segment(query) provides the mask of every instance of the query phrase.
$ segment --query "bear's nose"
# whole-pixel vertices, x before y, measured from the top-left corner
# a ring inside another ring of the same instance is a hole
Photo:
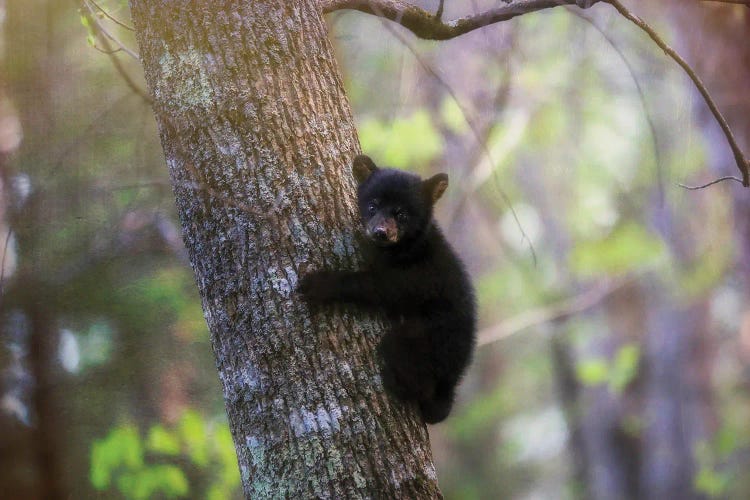
[[[374,229],[373,233],[373,237],[375,240],[383,242],[387,240],[388,237],[386,229],[383,227],[378,227]]]

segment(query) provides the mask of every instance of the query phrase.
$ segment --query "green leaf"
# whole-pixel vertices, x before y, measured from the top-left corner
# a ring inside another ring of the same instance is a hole
[[[92,444],[91,455],[90,480],[94,488],[98,490],[104,490],[109,486],[111,479],[111,474],[112,464],[107,460],[108,456],[103,449],[104,447],[102,443],[96,441]]]
[[[153,474],[155,490],[161,490],[167,498],[183,497],[189,493],[189,484],[182,470],[176,466],[172,465],[159,465],[150,468],[150,473]]]
[[[549,147],[553,145],[567,134],[570,129],[567,119],[565,106],[560,100],[555,100],[547,103],[536,112],[533,119],[534,126],[530,127],[528,136],[526,140],[537,148],[544,147]]]
[[[199,479],[201,498],[231,498],[239,485],[240,479],[232,438],[226,420],[219,423],[209,423],[196,411],[187,409],[173,428],[159,424],[151,425],[147,438],[143,440],[134,426],[129,424],[113,428],[105,438],[92,443],[90,480],[95,489],[102,491],[114,486],[124,498],[137,500],[151,498],[175,498],[189,496],[190,484],[183,470],[176,465],[163,463],[171,457],[178,457],[179,463],[184,463],[186,459],[196,466],[190,470],[198,471],[206,479]],[[156,463],[145,462],[145,449],[149,452],[148,457]]]
[[[634,223],[627,223],[618,227],[602,240],[581,242],[577,245],[571,255],[571,265],[575,272],[581,276],[588,277],[607,273],[612,274],[620,274],[647,266],[655,262],[664,253],[663,245],[660,239],[652,235],[641,226]]]
[[[219,458],[220,468],[220,480],[230,490],[239,485],[240,481],[237,464],[237,456],[228,423],[224,422],[222,424],[215,427],[213,442]]]
[[[185,497],[189,492],[189,484],[182,470],[175,465],[163,464],[146,467],[133,471],[122,473],[117,479],[117,487],[126,498],[138,500],[161,496],[168,498]]]
[[[177,455],[180,450],[179,441],[177,436],[167,430],[161,425],[158,424],[151,427],[146,444],[147,449],[150,451],[167,455]]]
[[[92,446],[90,480],[96,489],[104,489],[108,487],[114,470],[122,466],[133,469],[143,466],[143,447],[140,436],[136,428],[130,424],[113,429],[104,439],[95,441]]]
[[[722,497],[729,487],[730,477],[727,473],[720,473],[708,467],[702,467],[694,479],[694,489],[698,492],[713,498]]]
[[[576,366],[576,373],[578,378],[583,384],[592,386],[602,384],[607,381],[609,368],[606,360],[599,358],[593,358],[579,362]]]
[[[725,425],[718,430],[714,438],[714,447],[718,456],[726,460],[736,449],[744,445],[744,438],[733,428]]]
[[[619,349],[612,364],[609,382],[610,389],[614,392],[621,392],[637,377],[640,358],[640,350],[638,346],[634,344],[626,344]]]
[[[469,128],[465,117],[461,109],[455,99],[449,98],[444,98],[441,104],[440,111],[440,116],[444,124],[452,131],[457,134],[461,134],[467,132]]]
[[[203,419],[198,413],[192,410],[187,410],[181,418],[178,424],[178,432],[181,438],[186,445],[189,457],[197,466],[206,466],[208,463],[208,444],[206,434],[206,427]]]
[[[359,136],[363,151],[377,159],[383,166],[387,166],[419,171],[419,168],[424,166],[442,152],[443,147],[442,138],[434,126],[428,113],[424,110],[418,110],[409,117],[396,119],[389,123],[385,123],[374,119],[365,120],[359,128]]]
[[[215,483],[214,485],[210,486],[207,492],[206,499],[209,500],[225,500],[228,496],[224,489]]]
[[[127,498],[132,499],[143,499],[147,498],[151,490],[151,488],[146,479],[140,471],[136,472],[125,472],[119,475],[116,481],[118,490]]]

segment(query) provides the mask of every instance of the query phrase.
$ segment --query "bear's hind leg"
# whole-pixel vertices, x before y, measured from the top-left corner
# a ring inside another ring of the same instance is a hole
[[[401,399],[419,401],[433,398],[435,391],[435,376],[431,361],[432,355],[430,345],[424,333],[424,326],[419,320],[408,320],[400,323],[385,335],[381,341],[378,349],[383,362],[383,368],[381,372],[384,384],[387,390]]]

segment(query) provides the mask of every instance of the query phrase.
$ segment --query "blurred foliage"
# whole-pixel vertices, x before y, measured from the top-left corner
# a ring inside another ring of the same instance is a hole
[[[605,9],[586,10],[617,46],[613,47],[585,21],[563,8],[522,17],[442,44],[415,40],[413,45],[435,73],[424,70],[413,54],[373,17],[345,11],[328,17],[364,151],[380,163],[425,175],[448,171],[452,185],[436,208],[443,229],[463,257],[476,282],[482,329],[557,304],[612,278],[631,277],[633,284],[574,315],[531,325],[504,340],[480,347],[450,419],[430,430],[440,482],[446,498],[585,498],[591,477],[579,474],[574,454],[580,417],[590,410],[566,384],[590,396],[602,393],[629,408],[618,424],[633,441],[641,439],[649,417],[630,408],[644,401],[640,386],[653,371],[655,320],[671,306],[674,319],[700,310],[684,322],[705,330],[678,352],[702,353],[703,371],[675,370],[672,375],[707,380],[703,394],[715,393],[706,410],[718,424],[693,446],[694,492],[715,498],[748,498],[750,483],[746,476],[750,412],[739,332],[747,292],[738,278],[741,247],[736,240],[731,191],[718,186],[704,192],[684,192],[673,184],[712,175],[706,167],[726,144],[708,134],[693,117],[694,94],[683,75],[634,30]],[[19,113],[24,133],[21,149],[14,154],[11,184],[28,177],[31,195],[25,205],[10,209],[24,281],[14,288],[53,319],[60,342],[55,390],[60,394],[60,453],[70,497],[121,496],[128,498],[239,498],[237,466],[195,283],[184,256],[171,246],[178,230],[170,188],[151,108],[124,85],[106,56],[95,51],[89,24],[66,2],[9,0],[2,35],[5,51],[2,82]],[[31,365],[23,321],[6,319],[0,362],[12,391],[3,394],[2,409],[28,415]],[[128,23],[127,1],[98,1],[110,13]],[[8,452],[21,467],[6,472],[27,478],[34,459]],[[114,34],[135,48],[132,33],[109,23]],[[470,11],[471,1],[450,3],[450,14]],[[120,58],[130,75],[141,75],[137,61]],[[28,420],[18,416],[17,428],[34,438]],[[725,88],[729,99],[741,94]],[[22,302],[11,294],[8,305]]]
[[[731,228],[731,199],[723,189],[695,197],[673,186],[705,169],[710,148],[700,127],[689,116],[692,91],[682,75],[645,40],[607,14],[591,9],[585,13],[607,32],[608,40],[582,20],[561,9],[527,16],[446,44],[413,43],[441,81],[423,71],[413,55],[370,18],[342,13],[332,31],[348,75],[346,82],[359,123],[363,149],[384,162],[422,174],[447,170],[453,185],[437,208],[439,217],[449,214],[448,235],[468,262],[476,281],[482,325],[489,326],[546,305],[551,306],[606,278],[636,277],[639,289],[657,288],[675,301],[678,310],[695,306],[732,280],[734,244]],[[567,404],[559,361],[553,360],[550,337],[558,338],[571,351],[573,379],[585,390],[606,387],[608,396],[629,401],[639,396],[650,358],[643,343],[648,323],[666,303],[632,300],[612,308],[600,305],[564,323],[541,324],[500,343],[480,348],[452,418],[432,432],[441,485],[447,498],[584,497],[589,486],[576,475],[570,458],[572,426],[586,408],[576,406],[566,429],[544,419],[559,398]],[[725,484],[725,471],[739,469],[736,449],[733,461],[696,468],[695,490],[721,496],[738,483]],[[630,409],[618,424],[629,438],[638,441],[649,419]],[[734,393],[714,409],[722,420],[748,408],[747,395]],[[541,418],[546,443],[538,444],[531,430]],[[477,133],[486,131],[486,145],[477,144]],[[526,454],[529,445],[549,452]],[[460,104],[443,89],[449,84]]]
[[[195,411],[187,410],[174,426],[152,425],[144,438],[133,424],[123,424],[111,429],[105,438],[94,441],[91,448],[90,481],[96,489],[102,491],[115,487],[125,498],[142,499],[160,496],[167,498],[197,497],[218,500],[232,497],[240,485],[237,461],[231,436],[226,423],[207,422]],[[202,477],[195,481],[204,485],[204,491],[196,491],[196,485],[191,486],[184,468],[197,469]]]
[[[152,274],[133,280],[126,286],[118,290],[118,295],[115,299],[115,304],[126,304],[122,314],[138,313],[128,319],[129,323],[146,328],[150,325],[167,322],[174,333],[185,340],[207,342],[206,325],[200,307],[196,307],[195,285],[193,277],[181,266],[155,270]]]
[[[574,249],[571,255],[571,268],[582,277],[600,276],[608,273],[618,275],[639,270],[652,264],[663,254],[663,245],[659,239],[650,235],[642,226],[632,223],[628,223],[613,229],[611,233],[600,239],[583,241]]]
[[[395,119],[387,123],[376,119],[369,119],[362,122],[358,128],[362,150],[370,152],[376,156],[382,164],[401,169],[405,168],[416,169],[427,164],[442,152],[442,141],[427,112],[423,110],[418,110],[408,117]]]
[[[605,359],[593,357],[585,359],[578,363],[576,367],[576,373],[579,380],[586,385],[594,385],[607,384],[610,390],[620,394],[635,378],[638,374],[640,351],[638,345],[629,344],[621,347],[617,352],[613,360],[609,361]]]

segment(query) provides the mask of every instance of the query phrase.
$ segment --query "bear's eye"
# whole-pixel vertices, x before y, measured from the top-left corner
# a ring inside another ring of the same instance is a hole
[[[404,222],[408,219],[408,214],[405,210],[401,209],[399,209],[396,213],[396,217],[398,221],[403,223]]]
[[[370,202],[368,206],[368,211],[370,215],[372,215],[376,212],[377,208],[377,206],[375,202]]]

